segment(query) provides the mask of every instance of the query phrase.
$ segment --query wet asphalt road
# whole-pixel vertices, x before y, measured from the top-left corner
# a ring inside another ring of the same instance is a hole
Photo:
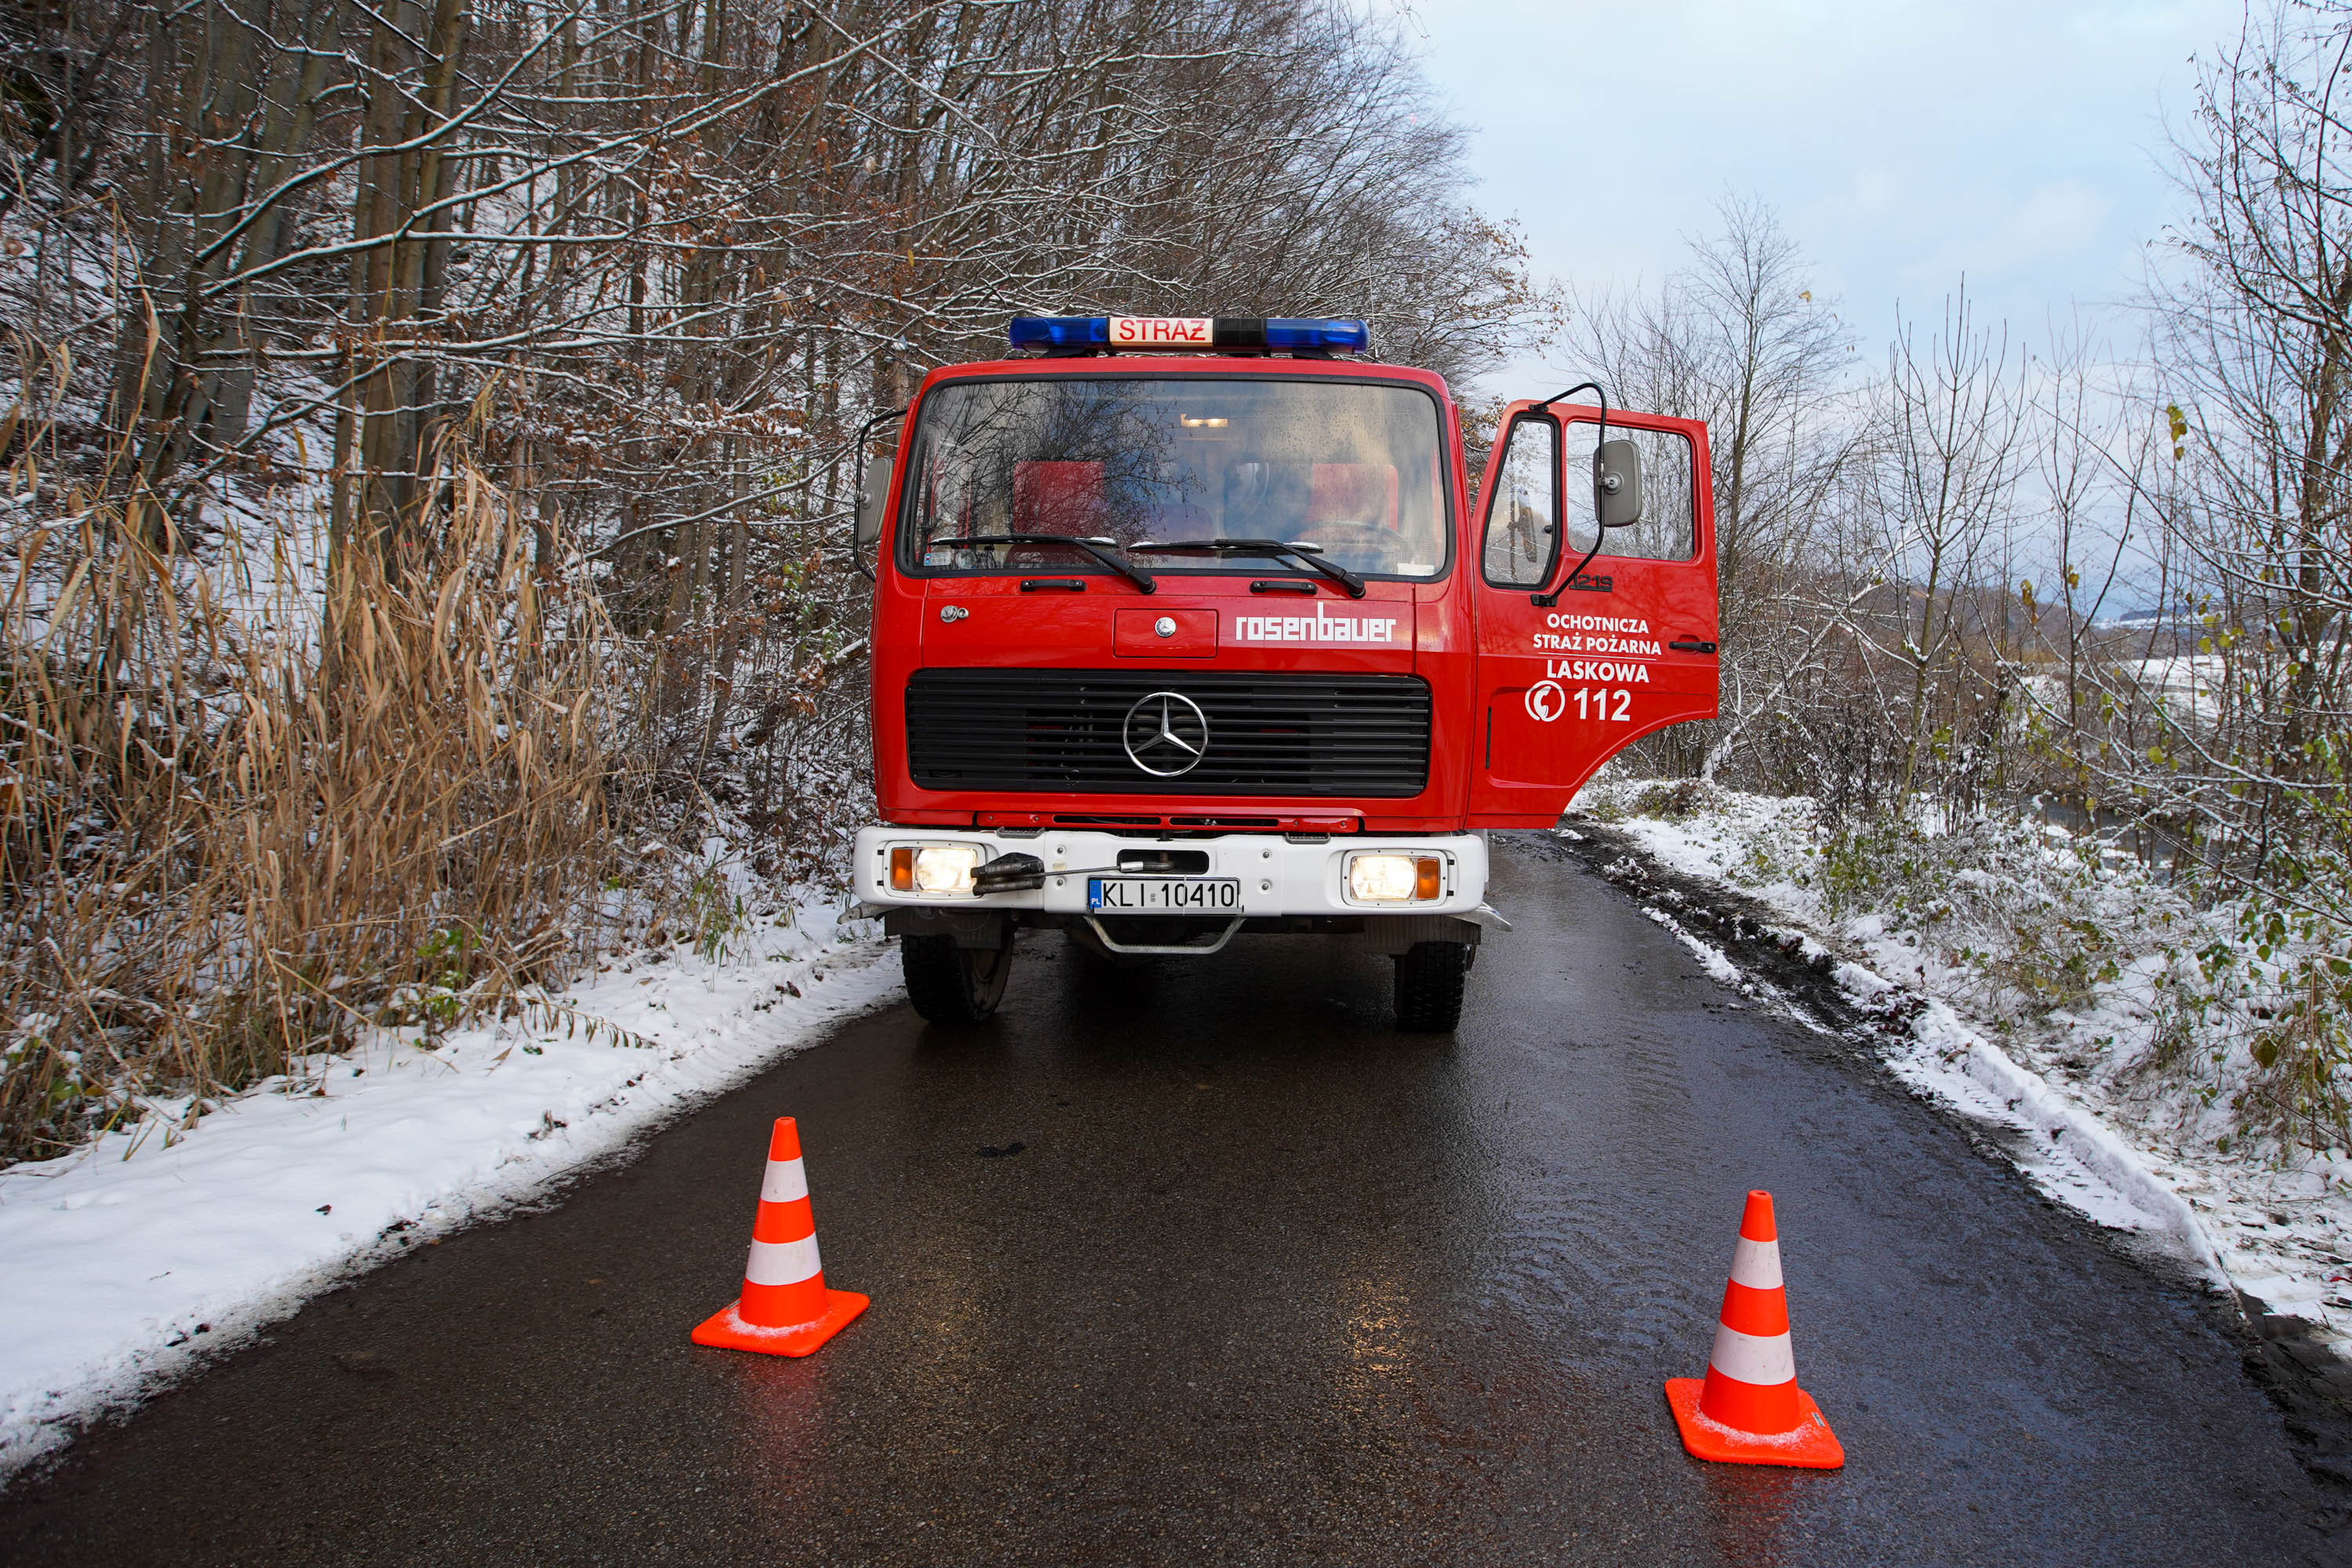
[[[929,1032],[903,1007],[870,1016],[693,1117],[553,1207],[426,1247],[334,1295],[0,1503],[0,1563],[2252,1563],[2335,1562],[2321,1497],[2210,1309],[2044,1204],[1948,1122],[1795,1024],[1739,1007],[1621,892],[1523,841],[1497,857],[1496,900],[1519,925],[1482,953],[1464,1029],[1450,1041],[1389,1030],[1386,961],[1264,938],[1213,960],[1105,980],[1049,936],[1030,938],[1002,1021],[970,1037]],[[1842,1474],[1702,1466],[1682,1455],[1659,1384],[1702,1372],[1745,1189],[1777,1194],[1799,1369],[1848,1450]],[[815,1358],[794,1362],[691,1347],[687,1331],[735,1293],[770,1118],[800,1117],[830,1283],[872,1293],[874,1308]]]

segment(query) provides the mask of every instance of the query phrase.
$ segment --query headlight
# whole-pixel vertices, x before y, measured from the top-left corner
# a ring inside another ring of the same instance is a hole
[[[1368,903],[1404,903],[1438,900],[1443,895],[1444,860],[1442,857],[1363,851],[1349,858],[1347,868],[1348,890],[1352,900]]]
[[[972,877],[981,858],[978,847],[966,845],[894,846],[890,853],[890,884],[893,891],[935,897],[972,895]]]

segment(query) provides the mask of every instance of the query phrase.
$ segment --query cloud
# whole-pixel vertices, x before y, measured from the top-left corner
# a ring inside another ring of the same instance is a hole
[[[1851,205],[1857,213],[1879,213],[1893,210],[1898,205],[1904,193],[1902,184],[1891,172],[1877,167],[1855,171],[1852,183]]]
[[[1639,8],[1543,0],[1412,0],[1433,76],[1467,120],[1484,128],[1472,142],[1485,205],[1525,222],[1538,268],[1590,289],[1656,278],[1677,264],[1725,192],[1759,196],[1779,211],[1867,340],[1891,328],[1895,300],[1947,293],[1964,270],[2026,324],[2079,300],[2114,300],[2129,289],[2137,241],[2161,230],[2175,197],[2155,162],[2158,106],[2186,101],[2189,55],[2238,30],[2238,0],[1983,0],[1969,8],[1910,0],[1664,0]]]
[[[2001,271],[2072,259],[2083,254],[2097,237],[2114,206],[2111,202],[2074,179],[2041,186],[2020,206],[2009,214],[1976,249],[1982,259],[1975,264],[1990,271]]]

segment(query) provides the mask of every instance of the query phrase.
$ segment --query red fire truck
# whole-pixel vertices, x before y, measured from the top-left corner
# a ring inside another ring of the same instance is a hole
[[[879,823],[857,834],[855,874],[862,903],[899,938],[911,1002],[937,1024],[978,1023],[999,1005],[1021,930],[1053,927],[1103,963],[1217,952],[1236,934],[1318,935],[1393,958],[1397,1020],[1407,1029],[1452,1030],[1479,941],[1510,927],[1486,901],[1489,829],[1551,826],[1599,764],[1643,735],[1717,712],[1717,590],[1706,428],[1691,421],[1612,410],[1594,385],[1506,410],[1480,497],[1467,484],[1458,412],[1440,375],[1374,361],[1357,321],[1111,318],[1016,319],[1010,358],[932,371],[904,414],[896,455],[870,462],[857,522],[860,552],[873,546],[872,728]]]

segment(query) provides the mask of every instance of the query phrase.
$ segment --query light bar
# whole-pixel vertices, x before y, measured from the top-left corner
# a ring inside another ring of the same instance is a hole
[[[1047,317],[1013,319],[1008,334],[1012,347],[1058,355],[1134,351],[1210,353],[1360,353],[1370,351],[1369,328],[1362,321],[1327,319]]]

